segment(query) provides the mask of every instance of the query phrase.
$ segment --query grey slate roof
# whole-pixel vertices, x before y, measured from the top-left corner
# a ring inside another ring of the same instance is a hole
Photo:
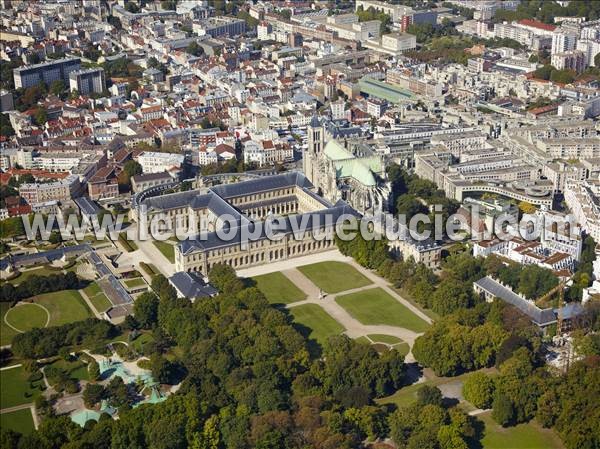
[[[87,196],[77,197],[74,201],[79,208],[83,214],[90,216],[92,215],[96,215],[100,210],[99,206],[95,203]]]
[[[494,296],[515,307],[530,318],[533,322],[539,326],[546,326],[557,321],[555,313],[551,308],[545,309],[541,309],[535,305],[530,303],[491,277],[487,276],[474,283],[481,288]]]
[[[260,241],[269,237],[268,231],[263,222],[250,222],[230,231],[233,235],[231,239],[227,240],[223,240],[217,232],[202,233],[197,237],[184,240],[179,243],[182,254],[185,255],[197,250],[208,250],[240,245],[242,242],[242,233],[248,236],[248,242]],[[304,231],[318,230],[324,228],[326,224],[334,225],[337,219],[345,214],[357,217],[361,215],[346,203],[339,200],[336,206],[326,209],[302,214],[283,217],[276,229],[273,229],[273,234],[282,234],[287,235]]]
[[[92,250],[91,246],[86,243],[83,244],[70,246],[37,253],[21,255],[12,255],[0,260],[0,269],[5,270],[10,262],[17,267],[30,265],[38,263],[46,263],[61,259],[63,256],[70,257],[76,257]]]
[[[273,190],[294,186],[310,188],[312,185],[308,179],[300,172],[287,172],[281,174],[254,179],[237,183],[219,185],[211,188],[211,190],[224,199],[245,195]]]
[[[192,300],[197,298],[213,296],[217,294],[218,290],[209,284],[206,284],[203,280],[197,273],[178,272],[169,278],[170,283],[184,296]]]

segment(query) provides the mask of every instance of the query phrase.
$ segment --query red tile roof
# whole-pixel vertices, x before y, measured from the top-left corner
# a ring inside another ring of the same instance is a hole
[[[518,23],[525,26],[532,27],[540,29],[547,31],[554,31],[556,28],[556,26],[544,23],[536,20],[530,19],[523,19],[518,22]]]

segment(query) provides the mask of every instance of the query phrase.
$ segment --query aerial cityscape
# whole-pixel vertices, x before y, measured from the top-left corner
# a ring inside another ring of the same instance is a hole
[[[600,449],[600,0],[0,0],[0,448],[5,449]]]

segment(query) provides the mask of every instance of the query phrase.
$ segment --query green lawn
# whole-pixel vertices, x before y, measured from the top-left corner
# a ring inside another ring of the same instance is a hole
[[[473,371],[453,377],[439,377],[435,376],[422,382],[409,385],[401,388],[391,395],[384,398],[376,399],[376,402],[380,404],[394,404],[398,407],[407,406],[417,400],[416,393],[423,385],[438,386],[446,384],[453,384],[462,383],[476,371]],[[468,402],[464,401],[460,404],[463,409],[465,405],[471,406]],[[490,370],[482,370],[488,374],[492,374]]]
[[[337,303],[350,313],[357,320],[366,325],[390,325],[405,328],[417,332],[423,332],[428,328],[428,324],[391,296],[381,288],[370,289],[346,295],[339,296],[335,299]]]
[[[66,372],[70,378],[77,380],[89,380],[89,376],[87,364],[82,361],[77,359],[73,361],[67,361],[63,359],[59,359],[48,365],[54,367],[59,368]]]
[[[38,387],[44,380],[37,381],[32,389],[28,380],[29,374],[24,371],[22,367],[0,370],[0,408],[6,408],[28,403],[32,403],[41,393]]]
[[[485,423],[484,435],[481,444],[484,449],[532,449],[536,448],[553,449],[563,449],[564,446],[557,435],[551,429],[544,429],[534,421],[512,427],[504,428],[496,423],[491,416],[491,412],[485,412],[476,417]]]
[[[354,341],[358,343],[371,345],[373,343],[365,336],[361,336],[357,338]]]
[[[268,274],[259,276],[252,278],[256,283],[256,285],[262,292],[270,303],[275,304],[288,304],[306,299],[306,294],[284,275],[280,271]]]
[[[370,334],[366,336],[374,343],[383,343],[391,345],[397,344],[403,342],[403,340],[397,337],[388,335],[378,334]]]
[[[5,323],[4,318],[5,314],[7,313],[10,308],[10,304],[5,302],[0,302],[0,345],[2,346],[11,344],[12,338],[18,333],[11,328]]]
[[[38,268],[32,269],[27,269],[27,271],[23,271],[15,278],[7,282],[14,284],[12,285],[17,285],[22,282],[33,276],[47,276],[57,274],[62,272],[61,270],[53,269],[47,267],[43,266]]]
[[[95,309],[100,313],[105,311],[113,305],[108,298],[103,292],[100,286],[96,282],[92,282],[83,290],[92,304],[93,304]]]
[[[138,277],[138,278],[129,279],[125,279],[124,282],[126,286],[130,288],[134,288],[143,286],[147,286],[146,282],[145,281],[142,277]]]
[[[92,282],[85,288],[83,290],[89,298],[90,298],[102,292],[101,288],[100,288],[96,282]]]
[[[174,245],[171,244],[163,241],[153,240],[153,243],[160,252],[172,263],[176,262],[175,261],[174,249]]]
[[[353,267],[347,263],[334,261],[327,261],[299,267],[297,268],[316,285],[324,291],[328,293],[336,293],[365,286],[373,283]]]
[[[26,303],[20,303],[9,310],[5,316],[8,323],[20,331],[25,332],[36,327],[41,328],[45,327],[48,320],[48,313],[41,307],[39,305]]]
[[[82,320],[91,317],[92,313],[78,291],[74,290],[65,290],[46,294],[33,297],[35,302],[47,308],[50,313],[50,326],[56,326]]]
[[[139,335],[136,339],[129,343],[131,347],[137,351],[139,353],[143,353],[143,348],[144,350],[145,345],[153,341],[154,340],[151,333],[141,333],[143,334]]]
[[[112,304],[108,298],[104,293],[100,293],[95,296],[90,298],[90,300],[93,305],[99,313],[101,313],[112,307]]]
[[[23,409],[12,412],[0,414],[0,428],[5,429],[10,429],[21,433],[27,435],[33,432],[34,426],[32,415],[30,409]]]
[[[315,304],[306,304],[295,307],[289,309],[295,323],[300,325],[300,332],[308,338],[316,341],[320,344],[326,343],[328,337],[341,334],[346,329],[335,320],[321,307]]]

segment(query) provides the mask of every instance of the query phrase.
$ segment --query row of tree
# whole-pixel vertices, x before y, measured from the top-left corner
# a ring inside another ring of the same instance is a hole
[[[80,286],[80,280],[74,272],[70,271],[65,274],[61,272],[53,275],[43,276],[34,275],[15,286],[11,283],[7,282],[0,287],[0,301],[14,303],[27,298],[45,293],[71,289],[78,289]]]

